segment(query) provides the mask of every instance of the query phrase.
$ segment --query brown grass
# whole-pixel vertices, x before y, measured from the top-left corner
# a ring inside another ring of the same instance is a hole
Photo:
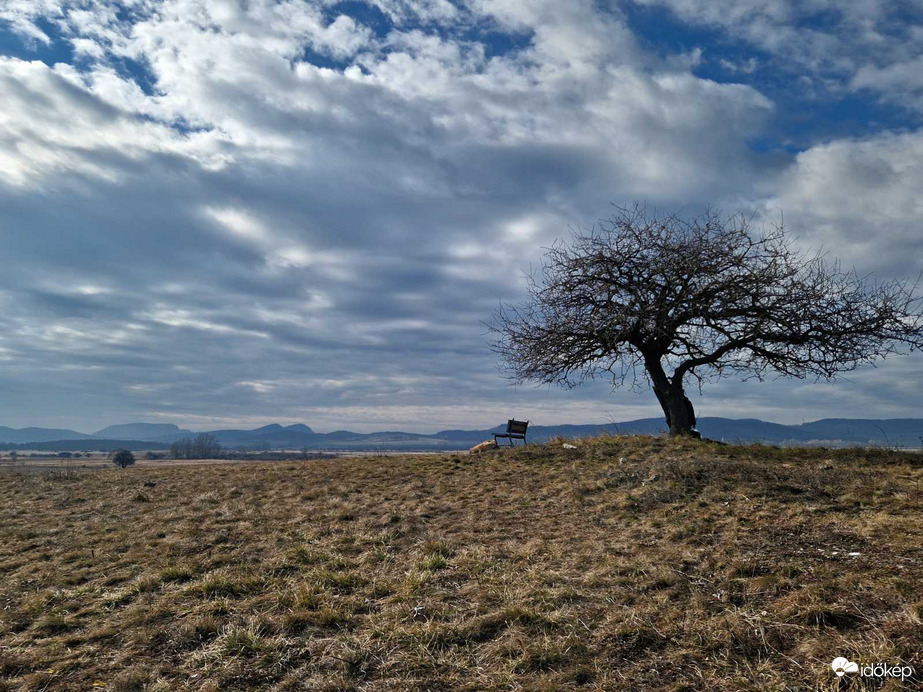
[[[580,443],[575,449],[539,445],[491,454],[342,459],[300,463],[218,465],[94,471],[72,477],[32,475],[0,477],[0,690],[483,690],[829,690],[902,689],[899,683],[834,676],[829,663],[838,654],[860,661],[910,664],[923,674],[923,469],[920,456],[882,451],[781,450],[614,436]]]

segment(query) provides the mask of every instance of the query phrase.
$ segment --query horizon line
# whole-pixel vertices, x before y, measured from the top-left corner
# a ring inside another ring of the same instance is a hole
[[[72,428],[60,428],[37,425],[29,425],[17,428],[10,426],[0,425],[11,430],[37,429],[69,431],[88,436],[95,437],[101,431],[112,427],[134,425],[165,425],[174,426],[179,430],[197,434],[213,432],[221,430],[238,430],[250,432],[263,428],[277,425],[284,429],[299,425],[309,427],[312,433],[321,434],[330,434],[341,431],[365,435],[390,432],[432,436],[445,431],[485,431],[504,426],[505,421],[489,427],[443,427],[431,432],[412,432],[395,428],[358,432],[345,427],[334,428],[328,431],[321,431],[304,422],[284,424],[276,422],[259,425],[251,428],[242,423],[240,427],[219,427],[198,429],[184,428],[180,424],[144,421],[133,421],[125,423],[113,423],[92,432],[85,432]],[[829,417],[805,420],[800,423],[782,423],[755,417],[732,418],[724,416],[700,416],[697,420],[757,421],[763,423],[785,427],[800,427],[817,422],[838,420],[849,421],[923,421],[923,417],[859,418],[841,417]],[[530,421],[531,427],[582,427],[593,426],[600,427],[624,425],[644,421],[665,420],[661,415],[601,423],[538,423]]]

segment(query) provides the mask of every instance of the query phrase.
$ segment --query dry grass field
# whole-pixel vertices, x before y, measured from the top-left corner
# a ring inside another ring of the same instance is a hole
[[[647,690],[814,690],[917,689],[923,664],[923,456],[885,451],[784,450],[614,436],[580,443],[573,450],[551,444],[489,454],[336,459],[323,461],[157,467],[0,477],[0,690]],[[834,675],[829,662],[840,654],[854,661],[914,665],[918,678],[904,681]]]

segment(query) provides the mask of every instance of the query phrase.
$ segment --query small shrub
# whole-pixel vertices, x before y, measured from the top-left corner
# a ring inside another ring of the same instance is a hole
[[[126,468],[135,464],[135,456],[130,450],[124,449],[119,449],[112,456],[112,462],[120,468]]]

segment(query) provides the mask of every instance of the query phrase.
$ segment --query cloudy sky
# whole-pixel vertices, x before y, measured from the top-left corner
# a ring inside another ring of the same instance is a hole
[[[555,239],[608,215],[611,203],[645,202],[663,209],[700,210],[705,204],[784,222],[803,243],[823,247],[859,269],[883,277],[917,276],[923,268],[923,5],[917,0],[255,0],[0,0],[0,425],[65,426],[87,431],[127,421],[173,422],[193,428],[302,422],[319,429],[434,431],[443,427],[489,427],[514,414],[538,423],[607,422],[660,414],[653,395],[595,385],[569,390],[508,386],[496,369],[483,326],[500,301],[522,297],[522,271]],[[694,399],[701,414],[793,422],[828,417],[905,417],[921,415],[920,356],[894,359],[834,384],[794,381],[715,383]]]

